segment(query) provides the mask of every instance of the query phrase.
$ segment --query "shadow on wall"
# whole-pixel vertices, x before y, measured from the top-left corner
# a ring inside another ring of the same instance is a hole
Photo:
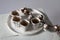
[[[55,26],[56,24],[60,25],[60,10],[55,10],[57,11],[54,11],[52,18],[53,18],[52,21]]]

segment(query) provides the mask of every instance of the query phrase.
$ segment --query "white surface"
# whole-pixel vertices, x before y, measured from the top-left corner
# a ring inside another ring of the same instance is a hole
[[[0,14],[0,40],[60,40],[60,37],[55,33],[48,32],[48,31],[40,33],[40,34],[29,36],[21,36],[23,35],[17,36],[13,36],[12,37],[13,33],[11,33],[8,29],[5,24],[6,22],[7,16],[5,16],[9,14]]]

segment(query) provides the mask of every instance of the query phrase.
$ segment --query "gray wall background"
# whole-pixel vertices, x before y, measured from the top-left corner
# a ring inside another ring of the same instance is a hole
[[[59,24],[60,26],[60,0],[0,0],[0,14],[6,14],[13,10],[18,9],[24,7],[37,8],[35,9],[40,8],[41,8],[45,11],[49,18],[52,22],[54,24]]]

